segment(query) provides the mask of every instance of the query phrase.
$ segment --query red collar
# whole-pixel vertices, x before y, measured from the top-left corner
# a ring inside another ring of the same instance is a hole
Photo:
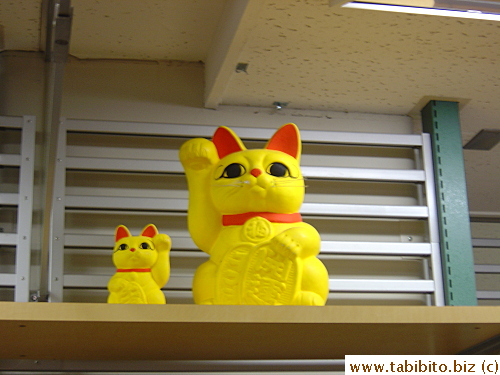
[[[276,223],[292,223],[301,222],[302,220],[300,213],[284,214],[268,212],[248,212],[248,213],[229,215],[222,215],[222,222],[223,226],[238,225],[242,225],[248,220],[254,217],[261,217],[266,219],[271,222]]]
[[[149,268],[135,268],[137,269],[131,268],[133,269],[117,269],[116,272],[149,272],[152,270]]]

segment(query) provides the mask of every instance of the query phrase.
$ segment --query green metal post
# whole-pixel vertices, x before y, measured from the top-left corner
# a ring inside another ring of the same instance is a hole
[[[423,131],[431,134],[433,153],[440,237],[446,305],[477,305],[475,278],[470,226],[462,142],[458,107],[458,103],[443,101],[430,101],[422,110]]]

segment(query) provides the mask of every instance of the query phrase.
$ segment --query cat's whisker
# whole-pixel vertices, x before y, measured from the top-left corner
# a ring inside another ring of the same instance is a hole
[[[234,183],[222,185],[217,184],[213,184],[213,186],[226,187],[242,187],[250,184],[250,181],[246,180],[242,181],[235,181]]]

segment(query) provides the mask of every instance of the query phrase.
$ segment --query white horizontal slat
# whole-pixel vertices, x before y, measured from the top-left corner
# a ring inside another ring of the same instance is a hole
[[[106,288],[107,284],[112,276],[113,275],[64,275],[64,286],[67,287],[92,288]]]
[[[100,248],[107,247],[107,246],[112,247],[114,244],[114,239],[113,235],[105,235],[91,234],[87,235],[81,234],[65,234],[64,238],[65,240],[65,246],[70,247]],[[172,247],[176,249],[196,249],[195,245],[190,237],[170,236],[172,241]]]
[[[0,165],[7,166],[19,166],[20,164],[20,155],[14,154],[0,154]]]
[[[477,298],[483,300],[500,300],[500,291],[477,291]]]
[[[393,134],[350,132],[338,132],[318,131],[302,130],[301,135],[302,141],[308,142],[341,144],[360,145],[400,146],[422,146],[423,143],[421,135],[411,134]]]
[[[389,255],[412,256],[427,256],[431,254],[431,244],[427,243],[393,242],[365,242],[343,241],[321,241],[321,254],[345,254],[368,255]]]
[[[474,265],[474,267],[475,273],[479,273],[496,274],[500,274],[500,265]],[[500,289],[500,284],[499,287]]]
[[[67,274],[69,275],[64,275],[64,287],[83,288],[106,288],[109,281],[112,275],[71,275]],[[177,289],[190,290],[192,285],[192,276],[176,275],[171,275],[165,289]]]
[[[14,274],[10,274],[0,273],[0,285],[3,286],[14,286],[16,282],[16,275]]]
[[[108,133],[137,134],[194,137],[211,137],[216,129],[216,126],[148,123],[119,122],[105,121],[95,121],[68,119],[66,123],[68,130],[73,131]],[[421,135],[409,134],[392,134],[370,133],[338,132],[301,130],[301,137],[303,142],[361,145],[410,146],[420,146],[423,144]],[[268,140],[274,133],[277,129],[259,128],[231,127],[242,139],[261,139]]]
[[[18,235],[15,233],[0,233],[0,244],[5,245],[17,245],[18,243]]]
[[[424,206],[358,205],[336,204],[304,203],[300,212],[306,215],[350,216],[363,217],[417,218],[428,218],[428,208]],[[187,210],[188,204],[188,199],[154,198],[122,197],[87,196],[66,196],[66,207],[83,208],[118,209],[141,210],[152,210],[183,211]]]
[[[66,188],[66,196],[93,196],[116,197],[124,197],[132,199],[145,197],[156,198],[164,198],[187,199],[188,195],[187,190],[177,189],[179,190],[167,190],[168,184],[164,184],[163,188],[159,187],[152,189],[145,188],[107,187],[99,186],[99,181],[93,186],[88,187],[76,185],[68,186]],[[89,178],[88,176],[84,176],[86,182]],[[138,182],[142,176],[134,180]],[[133,179],[134,177],[129,178]]]
[[[169,135],[191,137],[195,136],[206,137],[212,136],[217,126],[172,124],[156,123],[123,122],[119,121],[98,121],[92,120],[66,119],[66,126],[69,131],[94,132],[101,133],[131,134],[169,136]]]
[[[179,173],[183,173],[184,171],[179,161],[155,160],[145,160],[133,159],[113,158],[67,157],[66,166],[68,169],[87,170],[103,170],[126,171],[142,172]]]
[[[110,142],[107,146],[75,145],[67,145],[66,150],[66,157],[80,157],[85,158],[89,157],[96,158],[138,159],[145,160],[164,160],[177,161],[179,149],[175,148],[176,149],[165,148],[166,145],[162,145],[161,148],[153,148],[147,147],[143,148],[117,147],[114,143]]]
[[[430,255],[431,249],[431,245],[427,243],[391,242],[365,242],[343,241],[321,241],[321,254],[346,254],[369,255],[389,255],[412,256],[426,256]],[[65,234],[65,247],[101,248],[111,246],[114,242],[113,235],[85,234]],[[197,250],[196,246],[190,237],[177,236],[171,235],[173,249],[188,250]]]
[[[81,301],[100,303],[106,302],[108,294],[107,289],[101,288],[94,288],[90,289],[80,288],[64,288],[64,301],[69,302],[83,302]],[[164,290],[164,293],[167,299],[167,303],[182,304],[193,304],[193,296],[191,290]]]
[[[2,116],[0,116],[0,127],[17,128],[22,128],[24,121],[22,117]]]
[[[389,280],[367,279],[334,279],[329,279],[330,291],[335,292],[368,292],[391,293],[434,293],[434,281],[430,280]]]
[[[300,130],[302,142],[337,144],[362,145],[393,146],[412,146],[422,146],[423,143],[421,135],[407,134],[387,134],[377,133],[345,132],[317,131],[310,130]],[[237,127],[231,127],[241,139],[262,139],[267,141],[277,129],[252,128]]]
[[[65,201],[66,207],[83,208],[113,209],[146,210],[179,211],[186,211],[188,206],[187,199],[158,198],[134,197],[115,197],[93,196],[66,196]]]
[[[305,178],[323,178],[349,180],[366,180],[385,181],[408,182],[425,182],[425,173],[421,170],[408,170],[386,169],[375,169],[353,168],[329,167],[318,167],[302,166],[301,169]]]
[[[476,238],[472,238],[472,243],[473,247],[492,248],[500,248],[500,239],[477,238]]]
[[[309,178],[326,178],[331,179],[354,180],[397,181],[395,182],[421,182],[425,181],[425,173],[421,170],[374,169],[352,168],[314,167],[304,166],[301,167],[304,177]],[[67,157],[67,168],[81,170],[107,170],[126,171],[145,172],[168,173],[185,173],[179,161],[159,160],[147,160],[116,158],[71,157]]]
[[[302,214],[309,215],[347,216],[362,217],[376,217],[399,218],[428,218],[428,208],[425,206],[403,206],[381,205],[368,205],[346,204],[332,204],[310,203],[304,203],[300,211]]]
[[[432,293],[434,290],[434,282],[431,280],[384,280],[362,279],[330,279],[329,284],[330,292],[369,292],[392,293]],[[77,288],[105,288],[112,275],[64,275],[64,287]],[[192,275],[171,275],[165,289],[190,290],[192,285]]]
[[[0,193],[0,206],[1,204],[6,205],[18,205],[19,201],[19,195],[15,193]]]
[[[65,256],[71,256],[75,255],[79,256],[94,257],[104,256],[108,258],[112,262],[112,250],[113,248],[111,244],[104,249],[88,248],[65,248]],[[175,259],[184,258],[195,259],[208,260],[209,255],[199,250],[195,251],[178,250],[174,250],[170,251],[170,259]],[[110,268],[113,267],[112,263],[107,263]]]

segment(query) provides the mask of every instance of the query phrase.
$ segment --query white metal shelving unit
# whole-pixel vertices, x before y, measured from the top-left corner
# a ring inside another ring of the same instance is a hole
[[[34,116],[14,117],[0,116],[0,132],[2,136],[0,140],[0,178],[2,182],[0,190],[0,208],[2,227],[0,234],[0,255],[4,261],[0,262],[1,267],[0,276],[0,288],[13,289],[13,300],[19,302],[27,302],[30,297],[31,236],[32,230],[33,198],[35,138],[36,121]]]
[[[398,302],[398,296],[416,295],[417,304],[440,305],[444,304],[430,140],[427,135],[356,133],[302,130],[301,135],[303,144],[302,171],[307,180],[306,199],[301,210],[304,220],[312,223],[323,237],[321,257],[331,274],[329,304],[343,303],[345,297],[365,305],[371,299],[386,301],[384,296],[404,305],[407,297]],[[186,223],[187,193],[182,168],[177,156],[178,148],[186,140],[193,137],[212,137],[215,126],[117,122],[66,119],[62,121],[58,147],[49,275],[49,301],[104,302],[107,282],[114,271],[111,261],[114,228],[121,223],[131,227],[133,234],[150,222],[157,224],[161,232],[172,236],[172,276],[164,290],[170,303],[191,303],[191,282],[194,269],[208,257],[197,249],[189,236]],[[276,129],[232,127],[249,146],[267,140]],[[366,160],[377,160],[376,164],[367,166]],[[395,191],[395,199],[387,189]]]

